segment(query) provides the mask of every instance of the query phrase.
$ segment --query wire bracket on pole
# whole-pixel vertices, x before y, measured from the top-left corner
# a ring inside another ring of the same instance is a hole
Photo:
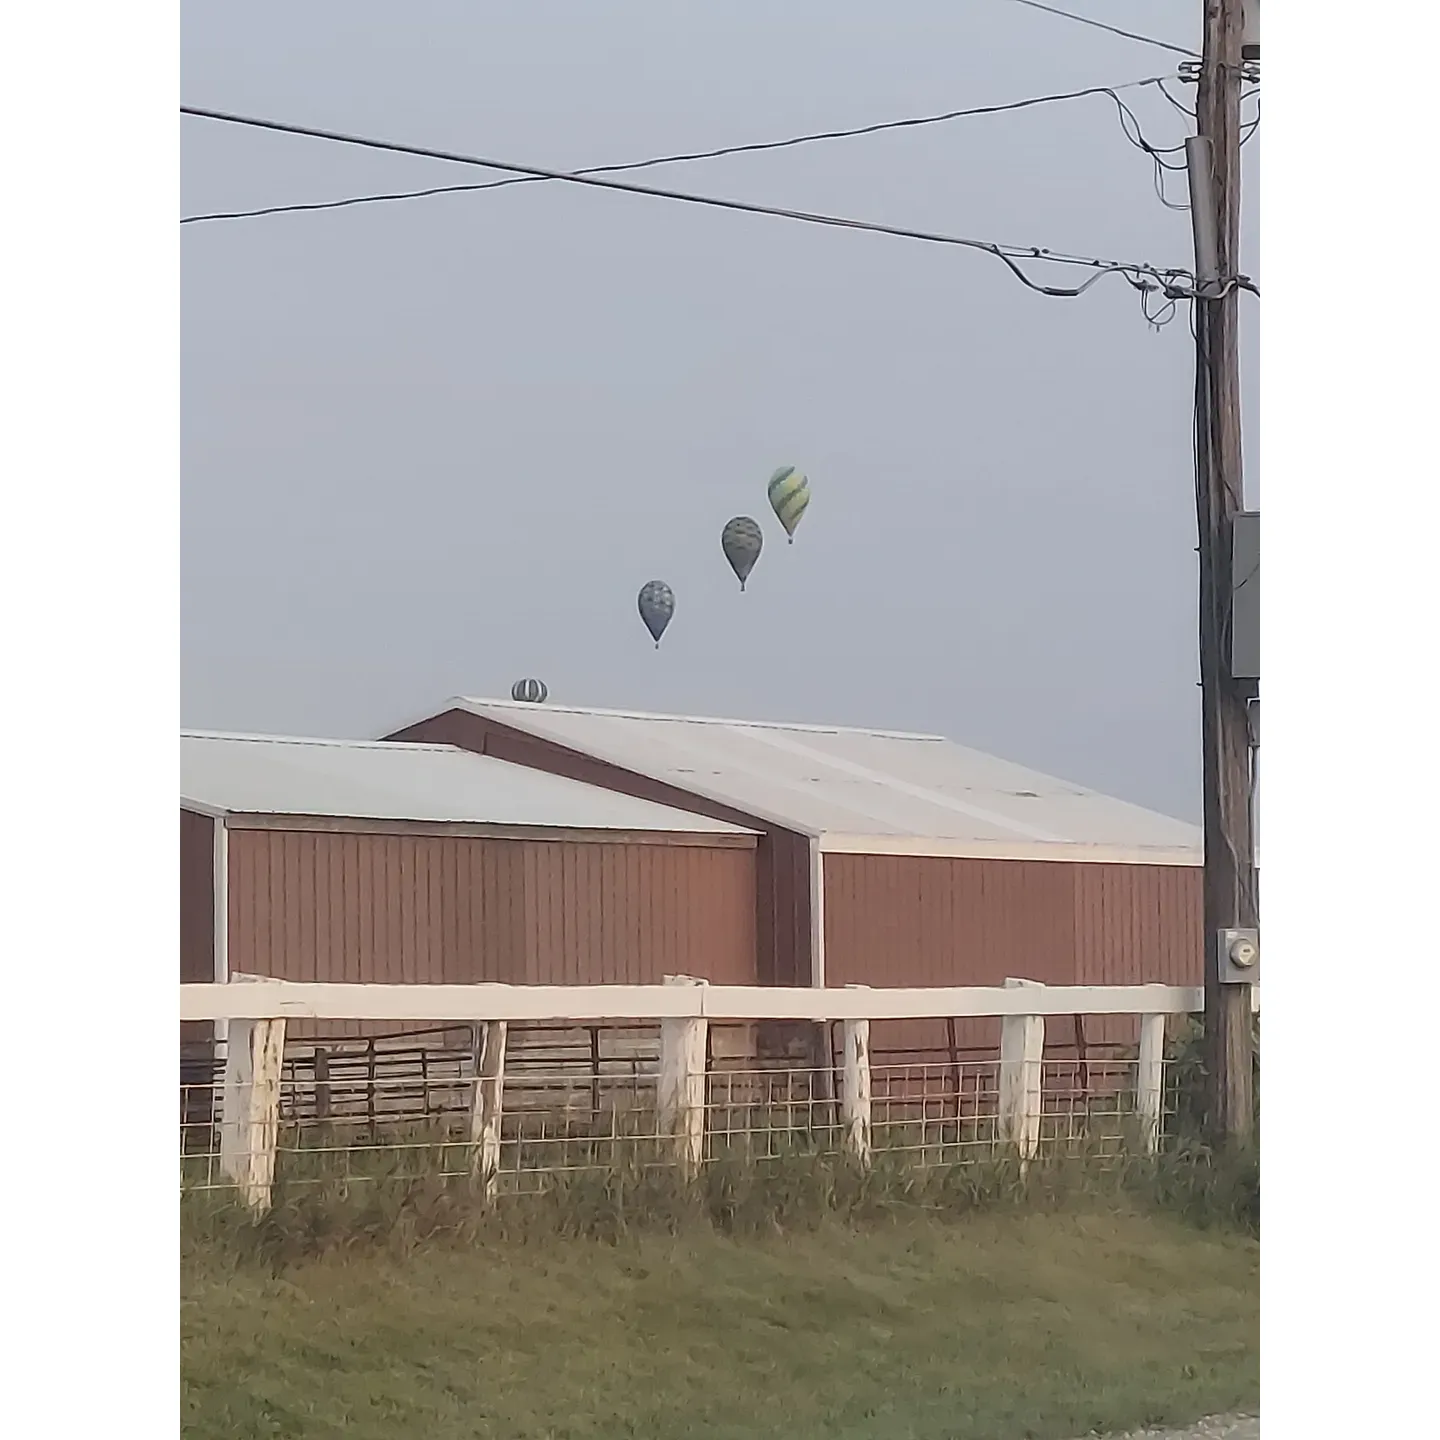
[[[1177,67],[1177,77],[1181,83],[1198,84],[1201,76],[1202,61],[1183,61]],[[1245,61],[1238,68],[1243,81],[1257,85],[1261,80],[1259,61]]]

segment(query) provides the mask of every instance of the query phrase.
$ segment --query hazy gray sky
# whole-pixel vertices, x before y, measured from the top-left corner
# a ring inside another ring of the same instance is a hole
[[[930,730],[1184,817],[1198,817],[1199,743],[1190,418],[1192,345],[1184,314],[1156,335],[1123,280],[1106,279],[1077,301],[1033,296],[982,254],[553,184],[183,229],[183,722],[191,726],[363,735],[420,715],[455,692],[502,695],[519,676],[542,676],[559,702]],[[563,169],[756,140],[1166,74],[1182,58],[1001,0],[692,4],[187,3],[182,10],[184,102]],[[1189,217],[1156,200],[1149,161],[1123,141],[1111,101],[1098,97],[911,131],[658,169],[634,178],[698,192],[1129,261],[1189,265]],[[184,214],[492,178],[445,164],[183,121]],[[1068,7],[1198,49],[1196,0],[1073,0]],[[810,474],[813,502],[790,549],[765,508],[765,480],[783,463]],[[718,551],[721,525],[738,512],[765,523],[767,547],[743,596]],[[657,654],[634,609],[637,587],[652,577],[675,587],[677,615]],[[1130,97],[1153,144],[1180,142],[1184,121],[1153,89]],[[1245,298],[1248,456],[1255,457],[1256,307]],[[1247,150],[1247,267],[1255,274],[1257,139]]]

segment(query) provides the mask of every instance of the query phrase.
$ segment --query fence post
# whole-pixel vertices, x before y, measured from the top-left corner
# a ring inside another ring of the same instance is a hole
[[[702,1162],[704,1150],[707,1022],[703,1017],[664,1017],[661,1022],[660,1067],[657,1098],[658,1121],[661,1135],[674,1143],[679,1162],[686,1173],[693,1174]],[[696,986],[707,984],[705,980],[682,976],[664,976],[664,984]]]
[[[220,1169],[237,1187],[245,1204],[258,1212],[269,1208],[274,1177],[279,1125],[279,1107],[286,1021],[282,1019],[231,1021],[228,1032],[222,1098]]]
[[[233,1020],[228,1022],[221,1093],[219,1144],[219,1166],[222,1174],[238,1186],[243,1185],[245,1161],[249,1146],[248,1123],[249,1098],[253,1077],[253,1048],[255,1021]]]
[[[998,1107],[1000,1140],[1016,1147],[1022,1162],[1027,1162],[1037,1154],[1040,1131],[1044,1017],[1036,1015],[1009,1015],[1002,1018],[1002,1031]],[[1006,977],[1004,988],[1043,988],[1039,982]]]
[[[492,1201],[496,1194],[501,1154],[501,1137],[503,1106],[503,1086],[508,1027],[506,1021],[488,1021],[477,1026],[479,1043],[470,1111],[471,1173],[481,1181],[485,1201]]]
[[[1166,1019],[1164,1014],[1144,1015],[1141,1020],[1136,1085],[1136,1108],[1145,1153],[1155,1154],[1159,1148],[1162,1109],[1163,1071]]]
[[[842,1022],[843,1067],[842,1094],[842,1111],[845,1143],[850,1156],[864,1169],[869,1169],[872,1159],[871,1117],[870,1021],[866,1019],[847,1019]],[[846,985],[846,990],[860,990],[869,988],[862,985]]]

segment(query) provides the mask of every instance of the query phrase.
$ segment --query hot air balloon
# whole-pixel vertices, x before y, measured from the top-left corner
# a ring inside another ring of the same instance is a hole
[[[517,702],[541,704],[545,702],[548,696],[548,687],[541,681],[532,677],[516,681],[511,690],[512,699]]]
[[[763,535],[759,524],[750,516],[738,516],[727,522],[722,531],[721,544],[724,555],[739,580],[741,591],[745,590],[746,581],[760,555],[763,544]]]
[[[641,617],[653,639],[658,650],[661,638],[673,615],[675,604],[673,592],[664,581],[653,580],[642,586],[638,596],[638,609]]]
[[[792,466],[785,466],[775,471],[768,484],[768,495],[771,505],[787,534],[789,542],[793,544],[794,532],[808,505],[810,497],[807,478]]]

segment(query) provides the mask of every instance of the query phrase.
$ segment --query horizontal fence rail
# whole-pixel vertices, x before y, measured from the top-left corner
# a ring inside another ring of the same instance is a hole
[[[215,1023],[215,1038],[182,1058],[181,1192],[234,1191],[257,1212],[271,1206],[275,1187],[425,1176],[464,1176],[485,1198],[543,1188],[564,1175],[625,1165],[674,1167],[688,1174],[726,1160],[771,1160],[796,1150],[840,1155],[866,1169],[881,1155],[918,1166],[949,1165],[1004,1151],[1026,1163],[1056,1147],[1083,1145],[1093,1154],[1157,1150],[1178,1102],[1166,1057],[1167,1024],[1202,1011],[1203,990],[1169,986],[1049,986],[1015,978],[998,987],[793,989],[720,986],[677,975],[658,986],[359,985],[305,984],[238,976],[227,984],[181,984],[181,1021]],[[947,1042],[927,1048],[874,1049],[872,1023],[944,1020]],[[1080,1016],[1133,1016],[1132,1043],[1085,1045]],[[316,1038],[286,1031],[288,1022],[364,1022],[389,1033]],[[998,1019],[998,1046],[978,1050],[957,1044],[956,1019]],[[1047,1053],[1046,1021],[1073,1017],[1050,1038],[1074,1054]],[[763,1045],[758,1037],[778,1023],[786,1038]]]
[[[244,984],[181,984],[181,1021],[293,1018],[379,1021],[506,1020],[618,1021],[637,1017],[722,1020],[834,1020],[1086,1015],[1193,1014],[1205,1008],[1202,988],[1160,985],[1116,986],[1049,986],[1019,993],[1008,987],[878,988],[782,988],[711,985],[675,986],[593,985],[587,986],[339,984],[254,980]]]

